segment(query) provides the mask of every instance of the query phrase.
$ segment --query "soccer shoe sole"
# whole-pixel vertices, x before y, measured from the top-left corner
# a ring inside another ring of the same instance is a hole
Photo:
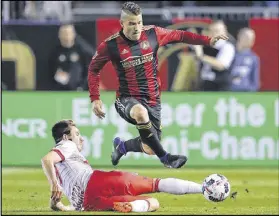
[[[168,165],[165,165],[165,167],[170,168],[175,168],[177,169],[182,167],[187,161],[187,157],[184,156],[180,158]]]
[[[123,213],[128,213],[132,211],[132,205],[128,202],[115,202],[113,205],[113,209],[116,211]]]
[[[185,165],[185,164],[187,161],[187,157],[185,157],[178,159],[178,160],[175,164],[174,168],[180,168]]]

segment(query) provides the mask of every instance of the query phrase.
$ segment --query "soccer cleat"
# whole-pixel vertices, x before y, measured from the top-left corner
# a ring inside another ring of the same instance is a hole
[[[115,166],[119,163],[120,158],[124,155],[120,150],[120,145],[125,141],[123,141],[118,137],[117,137],[113,140],[114,152],[112,152],[111,157],[112,164]]]
[[[178,155],[172,155],[168,153],[164,159],[160,161],[164,164],[165,167],[170,168],[179,168],[183,166],[187,161],[187,157],[186,156]]]
[[[113,207],[114,210],[119,212],[126,213],[131,212],[132,210],[132,205],[128,202],[114,202]]]

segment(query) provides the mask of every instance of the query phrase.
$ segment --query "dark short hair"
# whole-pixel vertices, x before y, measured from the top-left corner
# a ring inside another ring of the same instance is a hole
[[[136,15],[138,15],[142,13],[141,7],[137,4],[133,2],[125,2],[122,6],[122,10],[125,12],[130,13]]]
[[[52,135],[54,139],[56,144],[62,140],[64,134],[69,135],[71,131],[72,126],[76,126],[73,120],[62,120],[54,124],[54,126],[52,128]]]

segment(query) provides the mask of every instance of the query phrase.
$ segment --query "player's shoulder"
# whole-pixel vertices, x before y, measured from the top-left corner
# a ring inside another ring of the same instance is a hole
[[[58,148],[56,147],[60,148],[59,147],[61,148],[62,147],[66,148],[64,147],[69,148],[75,148],[76,146],[77,145],[73,142],[69,140],[64,140],[60,141],[59,143],[57,143],[55,147]]]
[[[120,36],[120,33],[118,32],[110,36],[103,41],[107,42],[110,41]]]

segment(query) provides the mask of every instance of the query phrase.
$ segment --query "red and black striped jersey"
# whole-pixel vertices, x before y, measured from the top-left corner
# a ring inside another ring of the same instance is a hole
[[[99,89],[100,71],[107,62],[110,60],[117,73],[119,82],[119,88],[116,93],[118,97],[124,96],[137,98],[137,100],[146,102],[149,106],[155,106],[160,100],[160,81],[158,75],[158,65],[157,52],[159,47],[169,43],[182,42],[197,45],[209,45],[210,41],[209,37],[185,31],[167,29],[155,26],[144,26],[139,41],[132,41],[125,37],[122,30],[108,38],[99,45],[96,52],[91,61],[88,71],[88,83],[91,101],[99,99],[100,95]]]

